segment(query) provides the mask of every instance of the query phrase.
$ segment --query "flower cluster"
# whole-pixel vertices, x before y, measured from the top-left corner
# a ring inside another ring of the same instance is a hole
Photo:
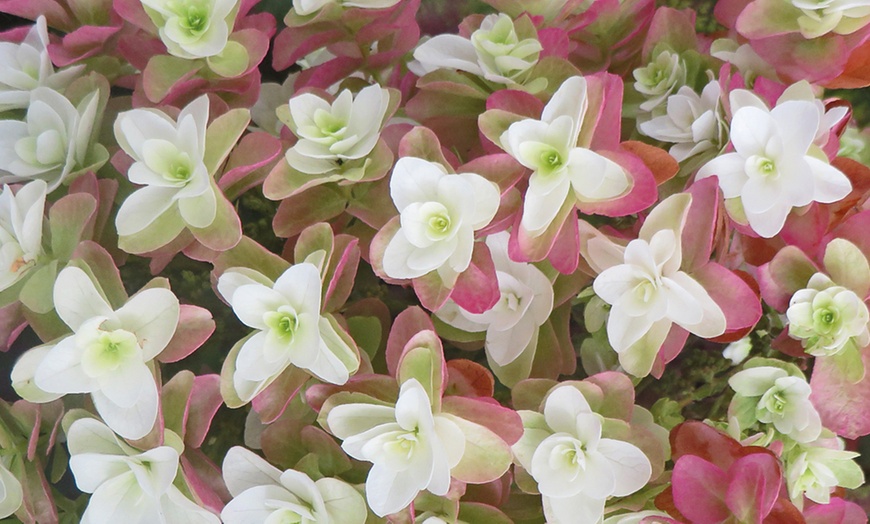
[[[0,11],[31,23],[0,33],[0,364],[9,376],[0,398],[0,517],[27,523],[584,524],[867,524],[865,475],[870,414],[870,133],[860,96],[846,90],[870,86],[870,1],[724,0],[697,12],[645,1],[449,0],[3,0]]]

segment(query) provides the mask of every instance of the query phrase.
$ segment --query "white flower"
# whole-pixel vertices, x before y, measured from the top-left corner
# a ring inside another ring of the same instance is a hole
[[[391,197],[400,214],[401,227],[386,247],[383,262],[385,275],[393,278],[406,279],[416,278],[437,270],[442,279],[451,285],[460,273],[467,269],[471,261],[475,231],[485,227],[494,217],[500,202],[499,190],[495,184],[474,173],[447,174],[443,166],[416,157],[402,157],[395,165],[390,182]]]
[[[515,262],[509,259],[507,249],[509,233],[504,232],[488,236],[486,242],[491,252],[501,295],[499,301],[489,310],[480,314],[469,313],[450,300],[435,314],[445,323],[468,332],[486,331],[485,350],[488,358],[500,366],[505,366],[515,360],[527,348],[536,346],[539,327],[548,319],[553,307],[553,288],[548,278],[532,264]]]
[[[755,79],[760,76],[773,80],[777,80],[777,75],[775,69],[755,52],[750,44],[740,44],[735,40],[727,38],[720,38],[713,41],[710,48],[711,56],[734,65],[744,77],[747,86],[753,85]]]
[[[1,460],[0,463],[0,519],[4,519],[17,511],[23,502],[23,490],[20,482],[7,468]]]
[[[635,69],[633,75],[635,79],[634,88],[648,99],[639,105],[642,111],[651,112],[660,106],[671,94],[676,89],[686,84],[687,72],[687,66],[678,53],[665,50],[659,53],[652,62],[646,66]]]
[[[438,35],[425,42],[414,51],[414,58],[419,61],[423,74],[441,68],[455,69],[475,74],[495,83],[511,85],[521,83],[522,76],[537,63],[542,47],[539,41],[533,38],[520,39],[516,32],[513,20],[505,13],[488,15],[483,19],[479,28],[472,33],[469,40],[458,35]]]
[[[730,343],[723,351],[723,357],[729,359],[735,366],[741,363],[749,354],[752,348],[751,338],[746,336],[737,341]]]
[[[676,160],[681,162],[693,156],[712,149],[718,149],[723,145],[725,126],[721,113],[720,94],[721,89],[717,80],[713,80],[705,86],[700,97],[690,86],[682,86],[677,93],[668,97],[666,114],[638,124],[639,131],[652,138],[666,142],[675,143],[668,151]]]
[[[144,230],[161,215],[176,206],[184,222],[192,227],[205,228],[214,222],[217,211],[217,202],[212,179],[204,163],[206,129],[208,118],[208,98],[201,96],[182,110],[176,122],[156,109],[135,109],[121,113],[115,121],[114,132],[120,146],[135,161],[128,171],[130,181],[144,186],[126,198],[118,211],[116,222],[119,235],[128,236]]]
[[[852,34],[870,23],[870,1],[864,0],[791,0],[791,4],[799,9],[802,13],[797,20],[802,35],[808,39],[816,38],[832,32],[842,35]]]
[[[798,445],[785,456],[785,477],[791,499],[801,508],[803,501],[803,496],[819,504],[829,504],[831,491],[838,486],[853,490],[864,484],[864,475],[862,469],[854,460],[860,453],[845,451],[842,439],[835,437],[833,438],[822,438],[808,445]]]
[[[537,412],[521,411],[525,428],[523,436],[513,447],[516,459],[534,478],[543,497],[544,509],[547,521],[552,523],[599,522],[602,516],[606,499],[611,496],[626,496],[642,488],[649,480],[652,473],[650,461],[640,449],[627,442],[602,437],[602,418],[592,411],[583,394],[571,385],[554,388],[545,401],[543,417]]]
[[[68,431],[67,438],[70,455],[69,464],[79,490],[92,494],[81,520],[81,524],[161,524],[165,523],[216,524],[220,522],[217,516],[200,507],[186,497],[173,483],[177,473],[179,457],[178,451],[172,447],[164,445],[144,452],[140,452],[119,440],[109,428],[95,419],[84,418],[74,421]]]
[[[620,361],[627,371],[638,376],[648,373],[654,357],[674,323],[703,338],[711,338],[722,334],[726,327],[726,320],[723,312],[701,285],[688,274],[680,270],[682,259],[681,233],[690,199],[685,193],[667,198],[652,211],[640,231],[640,237],[632,241],[624,248],[615,244],[606,245],[598,240],[590,241],[589,250],[595,264],[606,259],[615,262],[622,255],[622,263],[608,264],[594,280],[593,289],[598,296],[612,306],[607,321],[607,333],[610,344],[620,356]],[[667,228],[657,229],[664,218],[670,215],[681,218],[676,229]]]
[[[0,42],[0,111],[27,108],[30,102],[30,92],[41,85],[57,91],[63,90],[85,68],[82,64],[59,71],[55,71],[47,50],[49,40],[45,16],[40,15],[21,43]]]
[[[48,184],[48,191],[52,192],[74,172],[87,166],[88,158],[92,148],[90,142],[95,122],[98,104],[98,92],[90,94],[76,107],[61,94],[48,87],[37,87],[31,91],[30,101],[24,121],[10,120],[0,120],[0,171],[0,182],[8,183],[42,179]]]
[[[15,195],[8,186],[4,186],[0,196],[0,291],[7,289],[24,276],[36,263],[39,257],[43,254],[42,239],[44,212],[47,185],[42,180],[35,180],[19,189]]]
[[[465,448],[465,438],[460,428],[446,416],[432,413],[429,397],[421,384],[415,379],[410,379],[402,384],[395,408],[386,406],[356,403],[335,406],[329,411],[327,422],[331,432],[343,441],[341,448],[353,458],[374,463],[366,481],[366,498],[371,509],[380,517],[397,512],[408,506],[420,491],[425,489],[438,496],[445,496],[450,486],[450,470],[459,463]]]
[[[222,472],[228,489],[233,498],[221,511],[221,519],[225,524],[286,523],[311,524],[362,524],[366,521],[367,513],[364,499],[353,487],[338,479],[324,478],[314,481],[303,473],[290,469],[282,472],[255,454],[237,445],[228,451],[223,463]]]
[[[139,439],[149,433],[156,422],[159,397],[150,363],[166,346],[175,332],[179,317],[179,302],[172,292],[163,288],[150,288],[136,294],[117,310],[113,310],[85,272],[71,265],[59,273],[54,288],[54,305],[58,316],[74,333],[52,344],[35,348],[21,358],[16,364],[21,373],[34,368],[34,384],[40,391],[57,396],[73,393],[90,393],[98,413],[114,431],[126,438]],[[51,395],[46,397],[29,395],[26,390],[18,389],[19,394],[35,402],[44,402],[52,399]]]
[[[325,100],[311,93],[304,93],[290,99],[289,104],[292,131],[299,137],[299,141],[284,155],[290,167],[307,174],[323,174],[335,170],[347,161],[360,159],[371,153],[378,141],[390,102],[389,91],[374,84],[363,89],[354,97],[350,90],[344,89],[331,104]]]
[[[789,320],[789,335],[793,338],[800,339],[806,352],[814,356],[820,357],[836,355],[850,345],[858,350],[870,344],[870,314],[866,305],[854,291],[834,284],[831,279],[822,273],[816,273],[810,279],[806,288],[796,292],[792,297],[786,314]]]
[[[717,175],[725,199],[739,199],[751,229],[769,239],[781,230],[791,209],[814,202],[829,203],[843,199],[851,190],[851,184],[845,175],[827,162],[824,156],[813,143],[819,131],[821,119],[818,108],[813,102],[802,100],[785,100],[769,111],[762,101],[748,90],[734,90],[729,97],[734,114],[729,135],[736,151],[719,156],[706,164],[699,170],[696,179]]]
[[[642,524],[646,518],[657,517],[670,518],[669,514],[658,511],[650,510],[637,512],[625,513],[609,517],[605,519],[603,524]],[[645,521],[648,522],[655,522],[654,520],[652,521]]]
[[[391,7],[397,4],[401,0],[293,0],[293,7],[298,15],[305,16],[315,13],[328,4],[335,3],[348,7],[353,7],[367,9],[381,9]]]
[[[218,282],[218,291],[231,304],[236,315],[244,324],[257,330],[242,346],[236,359],[233,383],[239,398],[248,402],[269,385],[290,365],[307,370],[322,380],[335,384],[344,384],[359,365],[358,356],[341,340],[328,320],[320,314],[322,285],[319,271],[313,264],[305,262],[290,267],[273,283],[261,274],[242,268],[232,268],[223,273]]]
[[[754,416],[760,423],[773,424],[777,431],[799,442],[810,442],[818,438],[822,429],[820,418],[809,398],[811,391],[809,384],[801,377],[789,375],[787,371],[777,367],[762,366],[745,369],[735,374],[729,380],[729,385],[737,394],[736,401],[742,401],[739,396],[756,404]]]
[[[540,236],[553,221],[571,191],[576,200],[582,202],[593,202],[613,199],[625,193],[630,187],[629,178],[621,166],[601,155],[583,147],[577,147],[578,139],[588,105],[586,79],[576,76],[568,79],[562,84],[544,108],[541,120],[526,119],[512,124],[499,139],[502,148],[520,163],[533,171],[524,200],[521,226],[533,236]]]
[[[142,0],[143,6],[150,10],[149,15],[158,27],[159,35],[171,55],[187,59],[205,58],[220,54],[225,48],[233,25],[238,2],[237,0]]]

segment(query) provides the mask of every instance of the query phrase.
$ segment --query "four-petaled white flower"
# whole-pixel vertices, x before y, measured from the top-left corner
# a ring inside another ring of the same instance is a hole
[[[166,524],[180,522],[192,524],[216,524],[220,522],[217,516],[199,506],[185,496],[173,483],[178,470],[179,454],[175,448],[165,445],[141,452],[123,442],[105,425],[94,419],[82,418],[72,423],[67,434],[67,442],[70,454],[69,464],[79,490],[92,494],[81,520],[81,524]]]
[[[206,58],[220,54],[226,46],[234,21],[238,0],[141,0],[158,29],[159,35],[171,55],[187,59]]]
[[[86,167],[92,152],[91,139],[97,115],[98,93],[94,92],[87,96],[77,107],[60,93],[48,87],[40,87],[31,90],[29,103],[24,121],[10,120],[0,120],[0,184],[42,179],[48,184],[48,191],[52,192],[76,170]]]
[[[721,114],[720,93],[721,89],[717,80],[707,83],[700,96],[690,86],[682,86],[677,93],[667,97],[667,113],[638,124],[640,132],[657,140],[674,143],[668,151],[676,160],[681,162],[691,157],[712,149],[718,150],[723,144],[726,127]]]
[[[818,439],[822,429],[820,417],[809,398],[811,391],[810,386],[804,378],[791,375],[784,369],[770,366],[761,366],[745,369],[735,374],[729,380],[729,384],[736,393],[735,399],[737,403],[755,404],[754,419],[762,423],[771,424],[781,433],[790,437],[796,441],[805,443]]]
[[[421,44],[414,52],[414,57],[419,63],[423,74],[442,68],[456,69],[480,76],[489,81],[501,84],[511,85],[522,83],[523,75],[535,65],[543,48],[540,42],[534,38],[519,39],[513,20],[505,13],[487,15],[482,21],[479,28],[472,33],[469,39],[456,35],[438,35]]]
[[[117,310],[113,310],[86,273],[77,267],[69,266],[59,273],[54,288],[54,303],[57,314],[74,333],[58,341],[32,349],[16,363],[13,376],[26,375],[32,369],[34,384],[43,394],[29,392],[29,388],[17,388],[20,395],[33,402],[46,402],[70,393],[90,393],[97,411],[113,431],[128,439],[142,439],[152,428],[156,420],[159,398],[150,363],[166,346],[175,333],[180,313],[178,300],[172,292],[163,288],[151,288],[140,291]]]
[[[236,446],[230,449],[224,459],[222,468],[224,480],[233,499],[226,505],[221,513],[221,519],[225,524],[286,523],[311,524],[362,524],[366,521],[367,513],[364,499],[352,486],[340,480],[332,478],[321,478],[315,482],[305,474],[295,470],[289,469],[282,472],[255,454],[244,448]]]
[[[836,355],[851,345],[856,349],[861,349],[870,344],[870,313],[864,301],[853,291],[844,287],[835,285],[828,276],[822,273],[816,273],[810,279],[806,288],[798,291],[791,298],[789,307],[786,313],[789,321],[789,337],[800,339],[806,352],[814,356],[821,357]]]
[[[202,96],[184,108],[175,121],[156,109],[135,109],[121,113],[115,121],[114,132],[120,146],[135,161],[128,171],[130,181],[144,186],[126,198],[118,211],[116,222],[119,235],[128,236],[143,231],[161,215],[176,206],[183,223],[196,228],[204,228],[212,224],[217,214],[217,199],[212,179],[204,163],[206,129],[208,118],[208,97]]]
[[[524,435],[512,448],[517,460],[534,478],[543,497],[543,505],[547,521],[552,523],[599,522],[603,514],[606,499],[611,496],[626,496],[642,488],[649,480],[652,473],[651,463],[644,453],[634,445],[620,440],[602,438],[602,418],[592,411],[583,394],[573,386],[563,385],[551,391],[545,402],[543,415],[530,411],[520,411],[524,427]]]
[[[78,65],[55,71],[47,50],[49,40],[45,16],[40,15],[21,43],[0,42],[0,111],[28,108],[31,91],[40,86],[44,86],[58,91],[62,90],[78,76],[85,66]]]
[[[331,432],[343,441],[342,449],[353,458],[374,463],[366,481],[366,498],[373,512],[382,517],[399,511],[408,506],[422,489],[442,497],[449,489],[451,477],[450,470],[459,463],[465,448],[465,437],[458,425],[444,415],[432,413],[429,397],[421,384],[413,377],[402,384],[395,408],[381,405],[354,403],[335,406],[328,412],[327,423]]]
[[[322,285],[319,271],[312,263],[304,262],[290,267],[273,283],[263,275],[245,268],[231,268],[223,273],[218,282],[218,290],[231,305],[238,318],[246,325],[258,330],[244,342],[236,358],[233,385],[240,399],[247,402],[252,399],[270,384],[290,365],[305,369],[324,381],[343,385],[359,366],[359,357],[341,338],[327,319],[321,315],[321,297]]]
[[[725,199],[738,199],[750,226],[756,233],[767,238],[774,236],[781,230],[792,208],[808,205],[812,202],[831,203],[843,199],[851,190],[851,184],[845,175],[826,161],[824,154],[813,143],[820,129],[821,117],[816,103],[805,100],[783,100],[771,110],[755,95],[746,90],[736,90],[729,94],[733,113],[730,135],[735,151],[720,156],[707,163],[699,170],[696,179],[717,175]]]
[[[7,289],[24,276],[36,263],[39,257],[43,254],[42,243],[44,212],[47,185],[42,180],[35,180],[19,189],[14,195],[8,186],[4,186],[0,196],[0,291]]]
[[[354,97],[350,90],[344,89],[331,104],[313,93],[304,93],[289,99],[290,129],[299,137],[299,141],[285,153],[285,157],[289,165],[300,172],[313,175],[324,174],[337,169],[345,162],[360,159],[371,153],[378,141],[390,103],[390,91],[375,85],[364,88]]]
[[[684,193],[665,199],[651,212],[640,231],[639,237],[623,247],[603,237],[590,238],[588,249],[591,263],[602,270],[593,283],[593,289],[600,298],[612,306],[607,321],[607,333],[610,344],[620,356],[620,362],[627,371],[637,376],[645,376],[650,371],[654,358],[674,323],[704,339],[721,335],[726,330],[726,319],[721,309],[700,284],[681,269],[682,259],[681,235],[691,197]]]
[[[511,261],[508,255],[508,232],[487,236],[486,244],[490,249],[496,271],[501,298],[490,310],[479,314],[470,313],[450,300],[435,314],[445,323],[468,332],[486,331],[485,348],[487,357],[501,367],[515,361],[527,348],[536,348],[539,328],[548,319],[553,307],[553,288],[548,278],[537,268],[531,264]]]
[[[413,157],[402,157],[395,165],[390,182],[391,197],[400,214],[401,227],[386,247],[383,261],[384,273],[391,278],[411,279],[437,270],[442,280],[451,285],[471,263],[475,231],[486,226],[494,217],[500,202],[499,190],[495,184],[474,173],[448,174],[442,165]]]
[[[305,16],[310,15],[315,13],[327,5],[333,3],[337,3],[345,7],[369,9],[381,9],[391,7],[397,4],[401,0],[293,0],[293,8],[298,15]]]
[[[620,165],[605,157],[584,147],[578,147],[578,138],[588,106],[587,83],[583,77],[576,76],[568,79],[562,84],[545,107],[540,120],[526,119],[514,123],[500,136],[501,147],[521,164],[533,171],[524,199],[521,226],[532,236],[540,236],[553,221],[568,197],[580,202],[596,202],[614,199],[625,193],[631,185],[628,175]]]
[[[0,519],[4,519],[17,511],[23,502],[23,490],[20,482],[7,468],[1,460],[0,463]]]

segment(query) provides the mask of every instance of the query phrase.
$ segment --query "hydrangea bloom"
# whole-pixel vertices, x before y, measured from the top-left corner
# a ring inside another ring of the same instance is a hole
[[[448,174],[442,165],[414,157],[403,157],[396,163],[390,182],[390,192],[393,202],[400,213],[401,227],[385,248],[383,265],[386,276],[399,279],[410,279],[422,276],[436,270],[445,282],[452,283],[460,273],[467,269],[471,261],[474,241],[474,232],[486,226],[493,218],[498,208],[500,199],[498,187],[479,175],[471,173]]]
[[[804,0],[791,0],[791,4],[800,10],[800,14],[797,19],[801,34],[806,38],[816,38],[832,32],[843,35],[847,35],[855,32],[870,23],[870,1],[825,0],[821,2]]]
[[[0,291],[10,287],[32,268],[43,252],[42,239],[45,201],[47,189],[46,183],[40,180],[36,180],[19,189],[14,195],[9,187],[5,185],[0,195]]]
[[[179,454],[175,448],[165,445],[141,452],[119,440],[107,426],[94,419],[84,418],[72,423],[67,432],[68,447],[70,452],[70,466],[79,490],[92,494],[81,521],[85,524],[184,522],[194,524],[216,524],[220,522],[217,516],[200,507],[188,498],[173,484],[178,470]]]
[[[437,414],[433,415],[429,397],[420,382],[412,378],[403,383],[395,407],[365,404],[345,404],[334,407],[328,414],[327,423],[333,434],[343,440],[342,447],[352,458],[374,463],[366,481],[366,498],[371,509],[380,517],[395,513],[408,506],[421,490],[426,490],[438,496],[445,496],[450,486],[450,470],[459,463],[464,451],[466,440],[460,428],[450,418]]]
[[[150,432],[156,421],[159,401],[157,386],[151,370],[151,362],[167,345],[175,332],[180,313],[178,300],[172,292],[163,288],[146,289],[133,296],[119,309],[113,310],[91,279],[81,268],[70,266],[59,273],[54,288],[54,303],[58,316],[74,333],[56,342],[30,350],[34,356],[25,355],[16,365],[20,373],[34,368],[33,381],[37,388],[49,396],[35,396],[18,387],[19,394],[35,402],[44,402],[70,393],[90,393],[97,410],[112,430],[129,439],[140,439]]]
[[[142,0],[143,5],[158,29],[160,37],[170,54],[186,59],[205,58],[220,54],[226,46],[238,8],[238,0]]]
[[[49,42],[46,20],[44,16],[40,16],[20,44],[0,41],[0,111],[28,108],[31,92],[38,87],[43,86],[59,91],[63,89],[80,74],[84,66],[79,65],[55,71],[47,50]]]
[[[244,341],[236,359],[233,385],[241,401],[250,401],[277,378],[288,366],[293,365],[307,370],[322,380],[336,384],[344,384],[359,365],[358,356],[335,334],[330,322],[321,316],[321,278],[317,267],[310,263],[305,262],[290,267],[273,283],[263,275],[240,267],[227,270],[218,281],[218,291],[232,306],[235,313],[242,322],[257,331]]]
[[[601,437],[602,421],[599,415],[593,412],[583,394],[572,385],[563,385],[552,390],[545,401],[543,417],[537,412],[520,411],[525,429],[522,439],[512,447],[517,460],[534,478],[543,497],[545,514],[548,522],[556,523],[585,522],[597,522],[602,518],[606,499],[611,496],[626,496],[642,488],[651,477],[651,463],[642,451],[628,442]]]
[[[321,524],[362,524],[366,521],[367,513],[363,497],[352,486],[338,479],[324,478],[314,481],[307,475],[291,468],[282,472],[255,454],[236,445],[228,451],[222,466],[224,479],[233,499],[226,505],[221,513],[221,519],[225,524],[282,523]]]
[[[735,90],[729,95],[733,113],[730,134],[735,151],[720,156],[705,164],[698,172],[696,179],[717,175],[725,199],[738,199],[751,228],[760,235],[768,238],[778,234],[792,208],[806,205],[814,201],[824,203],[837,202],[851,191],[851,184],[844,174],[813,153],[813,144],[820,127],[820,115],[815,103],[802,100],[787,100],[779,103],[771,111],[756,95],[744,90]]]
[[[860,467],[854,460],[860,454],[850,451],[845,451],[842,439],[835,437],[824,438],[824,436],[817,441],[796,446],[785,457],[785,475],[791,499],[799,504],[803,502],[803,496],[819,504],[829,504],[831,493],[838,485],[853,490],[864,483],[864,474]]]
[[[647,100],[640,104],[640,109],[647,112],[652,112],[661,106],[675,90],[686,84],[687,78],[687,66],[679,54],[668,50],[662,50],[647,66],[634,69],[633,74],[635,80],[634,87],[637,91],[645,96]]]
[[[437,35],[419,46],[414,53],[414,58],[419,61],[423,74],[440,68],[452,68],[480,76],[491,82],[510,85],[522,83],[523,75],[537,63],[542,47],[536,38],[519,38],[513,20],[504,13],[487,15],[482,21],[479,28],[472,33],[469,40],[457,35]]]

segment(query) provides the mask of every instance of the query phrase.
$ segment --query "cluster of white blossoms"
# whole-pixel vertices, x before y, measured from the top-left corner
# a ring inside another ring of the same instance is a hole
[[[161,39],[170,54],[185,59],[207,58],[220,54],[226,46],[233,27],[235,16],[239,6],[238,0],[142,0],[142,4],[157,27]]]
[[[791,4],[800,10],[802,14],[796,19],[801,33],[807,39],[820,37],[831,32],[842,35],[852,34],[870,23],[870,2],[863,0],[790,0]]]

